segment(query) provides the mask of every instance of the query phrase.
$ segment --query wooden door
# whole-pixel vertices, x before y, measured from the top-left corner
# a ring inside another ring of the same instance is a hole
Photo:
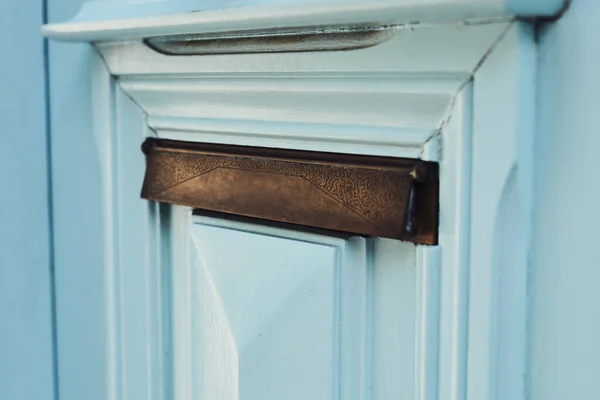
[[[472,20],[472,7],[440,10],[437,1],[420,5],[375,3],[362,6],[334,4],[311,10],[310,22],[318,34],[340,33],[319,28],[347,21],[378,25],[392,37],[372,46],[340,51],[172,56],[147,47],[145,38],[194,33],[228,32],[235,35],[240,26],[272,35],[273,20],[281,16],[282,28],[306,26],[306,8],[283,7],[265,15],[265,8],[185,14],[172,17],[46,27],[46,32],[57,37],[94,42],[100,56],[93,56],[91,80],[90,113],[74,112],[72,107],[52,106],[53,185],[62,189],[54,191],[58,372],[61,399],[110,399],[181,400],[262,399],[468,400],[515,398],[525,393],[528,259],[526,248],[531,195],[531,163],[536,45],[529,25],[499,15],[499,19]],[[139,198],[146,162],[138,147],[146,138],[364,155],[417,158],[440,162],[439,245],[417,246],[392,240],[340,237],[195,215],[190,208],[159,205]],[[64,68],[64,60],[55,52],[52,71]],[[89,123],[72,123],[91,114]],[[404,21],[420,21],[405,30]],[[513,234],[523,224],[524,237]],[[62,105],[61,91],[52,94]]]

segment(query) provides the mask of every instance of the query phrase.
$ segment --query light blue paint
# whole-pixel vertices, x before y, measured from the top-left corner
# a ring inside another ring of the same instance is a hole
[[[600,147],[598,94],[600,90],[600,46],[598,41],[600,13],[600,3],[593,0],[575,0],[565,15],[557,22],[544,27],[540,33],[538,92],[538,129],[536,143],[535,215],[532,278],[530,383],[532,400],[599,399],[598,379],[600,368],[600,259],[598,255],[600,187],[597,176],[599,169],[598,151]]]
[[[527,243],[529,199],[529,168],[531,155],[527,153],[534,128],[532,115],[534,99],[535,50],[533,33],[529,25],[517,22],[477,71],[474,80],[472,170],[469,311],[467,400],[485,400],[523,399],[523,382],[526,371],[524,344],[526,340],[526,289],[528,262],[527,253],[515,245],[515,230],[519,230],[521,241]]]
[[[58,372],[60,391],[60,400],[107,400],[106,368],[105,306],[102,294],[104,289],[103,216],[101,207],[100,178],[101,174],[97,147],[92,128],[91,81],[91,68],[94,52],[89,45],[51,43],[49,47],[52,164],[53,192],[55,273],[57,318]],[[48,0],[48,22],[63,21],[72,18],[80,7],[81,0]]]
[[[596,36],[600,5],[590,0],[578,0],[561,20],[541,31],[538,100],[538,134],[536,140],[535,217],[531,291],[529,385],[532,400],[590,399],[595,397],[600,356],[599,268],[595,248],[599,218],[600,191],[590,168],[597,164],[597,102],[594,95],[600,91],[600,79],[597,72],[600,59]],[[0,200],[0,399],[51,399],[53,394],[52,361],[49,225],[47,190],[42,39],[37,32],[42,20],[41,3],[37,13],[15,1],[0,2],[1,51],[0,132],[0,170],[5,191]],[[100,143],[92,132],[91,71],[93,52],[88,45],[52,43],[50,47],[51,111],[53,166],[58,336],[60,399],[107,399],[107,347],[104,294],[104,228],[101,186],[102,165],[98,157]],[[49,0],[49,22],[69,20],[79,9],[82,0]],[[509,265],[515,247],[505,242],[498,249],[512,248],[502,253]],[[155,3],[146,2],[147,14],[166,12]],[[131,380],[140,381],[151,377],[132,369]],[[498,300],[509,310],[511,298],[503,297]],[[195,7],[196,1],[181,1],[176,4]],[[509,196],[505,207],[512,209],[515,198]],[[133,341],[129,352],[141,352]],[[128,16],[125,7],[117,17]],[[124,232],[134,242],[134,232]],[[509,233],[514,226],[500,226]],[[499,339],[510,341],[508,334]]]
[[[43,0],[24,2],[10,0],[0,2],[0,182],[2,189],[0,196],[0,399],[15,400],[49,400],[54,398],[52,335],[52,326],[50,225],[47,168],[44,44],[38,28],[43,22]]]

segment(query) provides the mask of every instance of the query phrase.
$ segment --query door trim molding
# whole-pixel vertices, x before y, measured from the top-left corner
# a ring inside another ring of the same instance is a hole
[[[171,320],[165,307],[163,279],[165,264],[180,268],[187,260],[169,261],[168,239],[160,235],[170,226],[184,230],[189,210],[178,221],[162,219],[159,207],[139,199],[138,185],[144,175],[144,159],[138,148],[145,137],[328,151],[339,148],[338,152],[418,158],[440,162],[440,230],[438,247],[420,248],[419,269],[429,257],[429,270],[419,274],[418,355],[415,366],[418,400],[476,400],[484,398],[513,398],[498,393],[521,393],[526,380],[526,358],[521,350],[526,338],[528,258],[520,251],[511,259],[500,257],[510,246],[508,225],[519,222],[523,227],[523,243],[529,243],[534,116],[535,41],[530,25],[519,22],[468,26],[423,26],[370,48],[345,52],[296,53],[169,57],[155,52],[138,40],[96,44],[102,58],[94,61],[96,72],[93,79],[94,128],[91,132],[97,145],[100,180],[89,183],[100,188],[105,225],[101,227],[105,274],[107,385],[111,400],[130,398],[137,389],[136,398],[167,398],[173,384],[162,368],[165,361],[163,329],[176,322],[184,325],[191,316],[181,311]],[[522,214],[513,212],[513,194],[516,187]],[[353,103],[364,101],[359,108],[351,108]],[[95,171],[80,172],[93,178]],[[330,137],[319,137],[329,129]],[[311,135],[313,126],[322,129]]]
[[[224,8],[221,2],[205,3],[203,10],[198,10],[195,2],[192,9],[182,0],[161,0],[143,8],[144,4],[126,4],[115,0],[98,3],[91,1],[85,2],[75,20],[65,23],[44,25],[43,34],[50,38],[60,40],[92,42],[109,41],[176,35],[271,29],[275,28],[344,25],[356,25],[376,21],[388,25],[397,25],[408,29],[429,24],[476,24],[511,20],[517,17],[549,17],[559,14],[567,2],[563,0],[413,0],[394,1],[390,0],[358,1],[284,2],[277,4],[257,4],[252,0],[241,2],[245,6]],[[117,7],[126,17],[114,17]],[[163,15],[156,16],[156,10],[161,10]],[[122,11],[129,6],[129,12]]]

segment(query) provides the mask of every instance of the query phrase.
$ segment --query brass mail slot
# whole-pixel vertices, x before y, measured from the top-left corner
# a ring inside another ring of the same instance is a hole
[[[430,245],[437,243],[438,212],[438,167],[436,163],[413,159],[369,156],[197,143],[149,139],[141,146],[146,155],[147,164],[141,197],[149,200],[187,206],[194,208],[370,236],[392,238]]]

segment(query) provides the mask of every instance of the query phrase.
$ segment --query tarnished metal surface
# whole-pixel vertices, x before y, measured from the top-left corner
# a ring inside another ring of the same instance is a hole
[[[302,52],[311,51],[334,51],[366,48],[383,42],[394,36],[399,29],[392,26],[352,26],[348,27],[333,27],[321,28],[317,27],[286,29],[271,29],[256,31],[244,31],[217,33],[167,36],[145,39],[144,43],[156,51],[168,55],[200,55],[254,53]]]
[[[404,159],[236,146],[205,144],[149,139],[142,145],[148,162],[141,196],[150,200],[183,205],[200,209],[371,236],[394,238],[425,244],[437,244],[438,208],[438,164],[412,159]]]

